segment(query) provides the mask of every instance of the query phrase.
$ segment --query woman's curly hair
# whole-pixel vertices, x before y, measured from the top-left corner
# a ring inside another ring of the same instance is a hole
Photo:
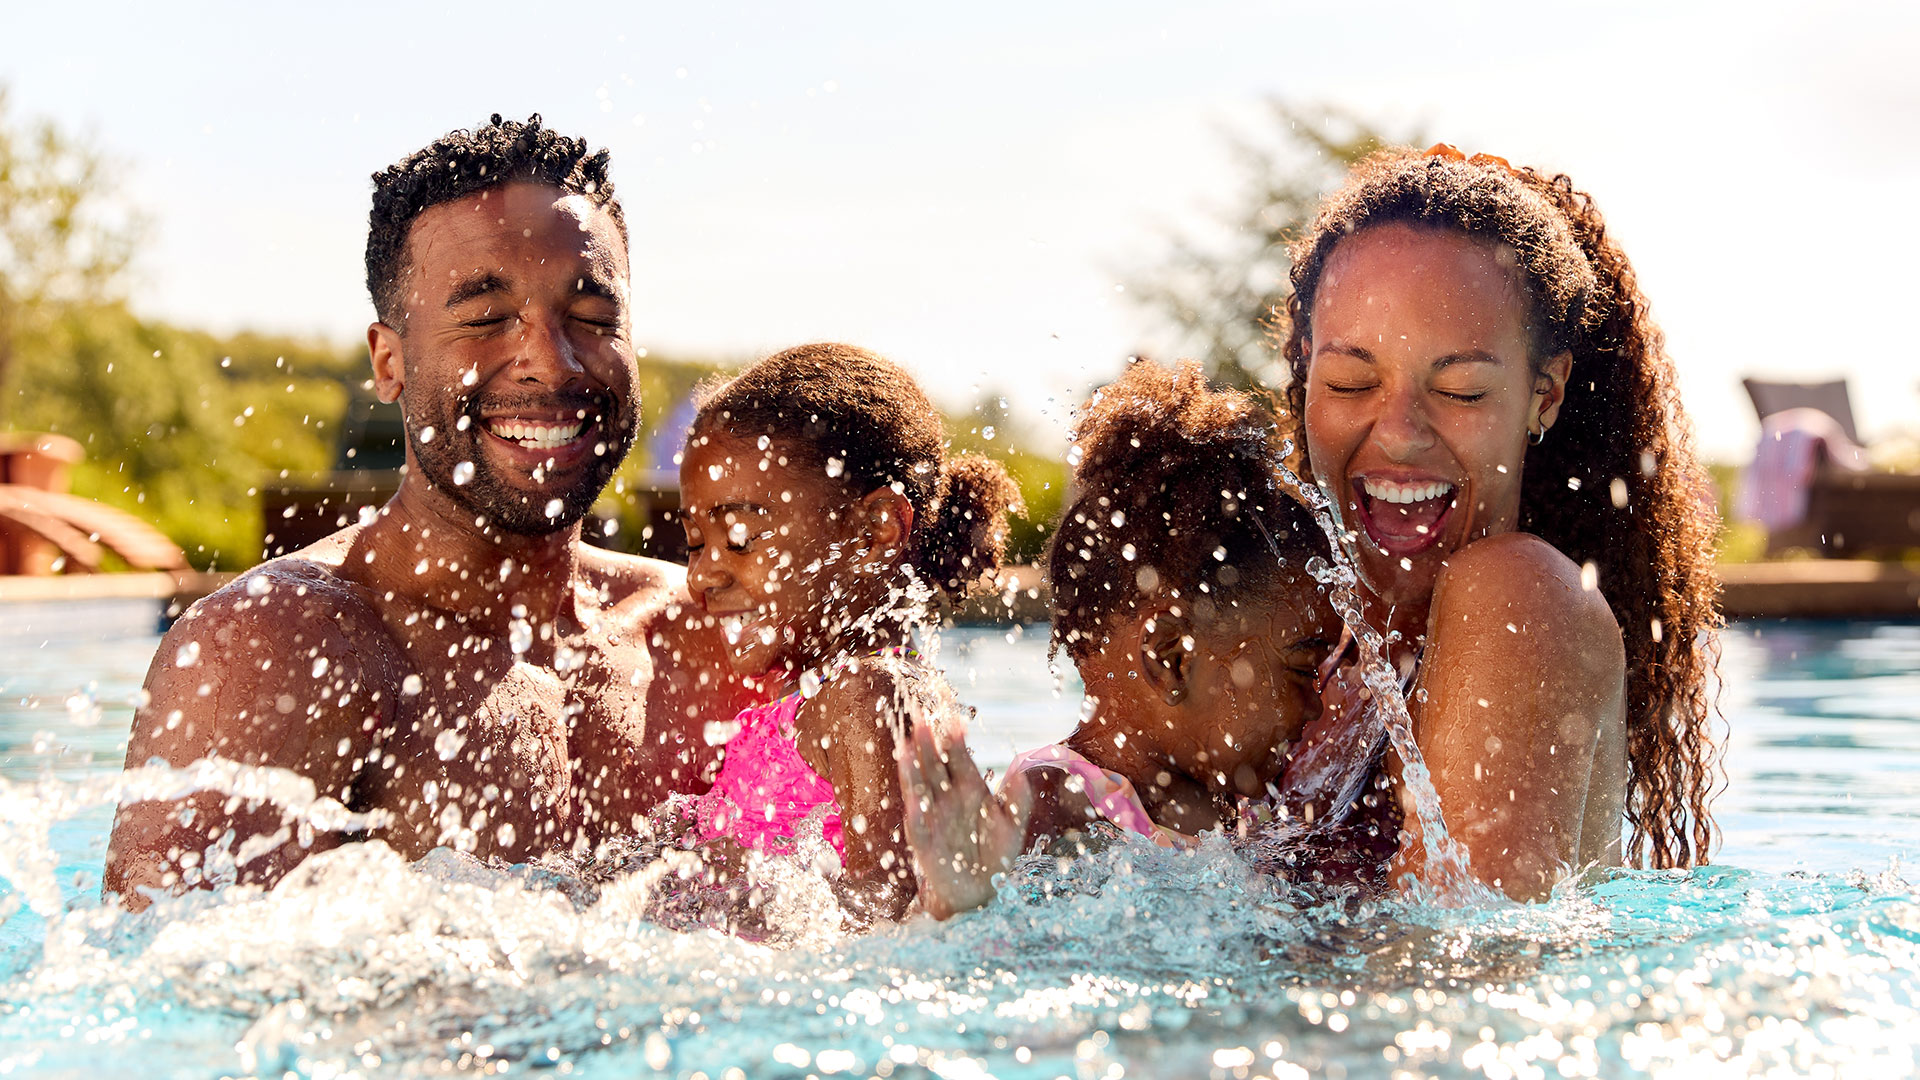
[[[1281,582],[1282,559],[1296,572],[1312,557],[1329,553],[1326,538],[1306,509],[1286,489],[1277,470],[1283,451],[1275,418],[1248,393],[1210,386],[1197,362],[1186,361],[1171,369],[1137,359],[1119,379],[1098,391],[1077,417],[1073,434],[1074,494],[1063,514],[1047,555],[1053,614],[1051,643],[1077,661],[1098,653],[1116,619],[1159,597],[1186,597],[1201,617],[1209,600],[1217,607],[1233,606],[1241,596],[1257,596]]]
[[[890,485],[904,496],[914,512],[906,559],[923,580],[953,600],[963,599],[984,577],[998,570],[1004,560],[1008,513],[1024,510],[1017,486],[1000,463],[977,454],[948,455],[940,414],[908,372],[877,354],[846,344],[820,343],[794,347],[757,362],[734,376],[698,387],[692,435],[718,431],[733,437],[777,441],[795,463],[838,476],[858,496]]]
[[[1714,569],[1716,516],[1670,360],[1629,261],[1610,235],[1598,207],[1565,176],[1512,167],[1501,159],[1404,148],[1384,151],[1360,162],[1294,246],[1283,354],[1292,375],[1285,394],[1293,424],[1303,421],[1314,301],[1325,266],[1342,239],[1369,227],[1392,223],[1456,230],[1496,246],[1511,262],[1527,302],[1534,369],[1564,350],[1573,356],[1565,398],[1550,437],[1526,450],[1519,527],[1544,539],[1577,563],[1590,564],[1621,628],[1627,657],[1630,859],[1656,868],[1679,867],[1705,861],[1716,833],[1708,805],[1721,776],[1718,743],[1711,730],[1710,674],[1718,659],[1718,584]]]

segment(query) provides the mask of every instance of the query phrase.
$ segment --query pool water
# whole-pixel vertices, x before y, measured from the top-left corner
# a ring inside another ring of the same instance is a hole
[[[1785,1075],[1889,1076],[1913,1073],[1920,1036],[1920,889],[1907,881],[1920,833],[1920,623],[1738,623],[1726,634],[1721,703],[1730,727],[1729,782],[1717,811],[1726,838],[1712,865],[1690,872],[1594,872],[1544,903],[1451,909],[1301,891],[1252,873],[1222,842],[1182,855],[1127,841],[1074,863],[1029,858],[993,905],[944,925],[920,919],[862,937],[843,933],[805,872],[785,871],[771,942],[672,930],[646,920],[646,872],[577,899],[520,875],[448,858],[409,867],[378,845],[357,845],[316,860],[271,894],[239,889],[187,898],[143,917],[118,916],[96,901],[110,808],[98,801],[119,772],[133,695],[158,640],[148,604],[0,607],[0,912],[0,1076],[360,1076],[413,1075],[1111,1077]],[[1043,628],[949,630],[941,655],[962,698],[978,708],[972,741],[985,764],[1064,734],[1077,714],[1079,684],[1048,672]],[[36,855],[61,896],[51,920],[22,905],[17,882]]]

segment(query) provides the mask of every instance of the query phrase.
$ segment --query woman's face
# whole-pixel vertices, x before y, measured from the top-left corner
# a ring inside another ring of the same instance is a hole
[[[1328,260],[1312,309],[1305,417],[1307,443],[1315,478],[1335,505],[1362,579],[1373,594],[1390,605],[1425,609],[1448,555],[1478,538],[1515,529],[1519,514],[1522,462],[1530,429],[1552,424],[1563,391],[1569,357],[1553,357],[1543,377],[1531,370],[1526,305],[1514,272],[1490,245],[1450,229],[1390,224],[1368,228],[1340,242]]]

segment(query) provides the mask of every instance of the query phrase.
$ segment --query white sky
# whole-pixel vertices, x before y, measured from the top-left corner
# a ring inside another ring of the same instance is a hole
[[[1907,325],[1920,282],[1920,4],[1610,3],[1320,4],[1106,2],[1013,4],[529,4],[89,6],[78,16],[49,4],[9,12],[0,65],[16,114],[52,116],[129,165],[124,190],[155,222],[135,293],[142,311],[213,329],[258,328],[358,341],[371,314],[361,283],[369,174],[451,128],[540,110],[551,125],[608,146],[633,229],[639,340],[660,354],[742,357],[813,339],[849,340],[894,356],[954,406],[987,387],[1050,419],[1138,349],[1165,354],[1152,319],[1115,291],[1116,281],[1152,265],[1166,229],[1193,229],[1239,189],[1218,132],[1255,122],[1264,96],[1341,104],[1392,130],[1413,123],[1463,148],[1566,171],[1597,197],[1639,271],[1683,371],[1685,395],[1710,456],[1744,461],[1756,432],[1740,375],[1847,376],[1864,435],[1914,428],[1920,415],[1920,354]]]

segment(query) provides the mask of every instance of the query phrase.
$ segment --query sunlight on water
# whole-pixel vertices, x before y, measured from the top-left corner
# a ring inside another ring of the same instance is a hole
[[[1920,1013],[1920,893],[1886,856],[1910,852],[1920,766],[1920,632],[1899,625],[1841,630],[1799,625],[1728,634],[1729,708],[1736,728],[1724,863],[1690,872],[1600,872],[1564,887],[1549,903],[1437,906],[1297,888],[1260,874],[1218,837],[1193,853],[1169,852],[1124,835],[1084,860],[1024,859],[991,906],[943,925],[919,918],[863,936],[846,934],[820,876],[804,856],[767,864],[757,941],[691,927],[700,892],[673,860],[630,859],[588,874],[541,866],[490,867],[444,849],[413,865],[376,843],[316,856],[271,892],[241,886],[170,900],[134,917],[97,904],[109,802],[123,785],[280,784],[286,777],[118,772],[131,696],[154,639],[24,646],[48,658],[32,671],[0,676],[9,917],[0,928],[0,1076],[171,1075],[341,1076],[470,1074],[1023,1077],[1472,1075],[1487,1076],[1910,1074]],[[982,710],[974,730],[985,760],[1059,736],[1074,720],[1077,684],[1054,696],[1041,634],[950,630],[946,666],[961,697]]]

